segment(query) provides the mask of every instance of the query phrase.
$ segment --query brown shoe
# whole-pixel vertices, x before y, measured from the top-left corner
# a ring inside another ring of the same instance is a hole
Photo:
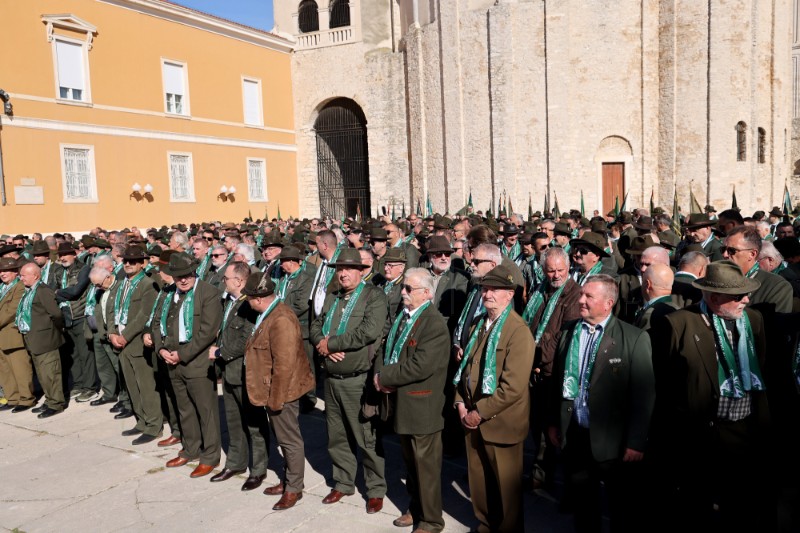
[[[250,491],[260,487],[263,481],[266,477],[266,473],[261,475],[250,475],[243,484],[241,488],[242,491]]]
[[[408,527],[413,526],[414,521],[412,516],[410,512],[406,512],[398,518],[393,521],[393,525],[397,527]]]
[[[290,492],[286,491],[288,492],[284,492],[280,500],[273,506],[273,510],[279,511],[288,509],[294,506],[303,496],[303,492]]]
[[[382,510],[383,504],[383,498],[369,498],[367,504],[366,510],[367,514],[373,514],[378,512]]]
[[[202,477],[208,474],[215,469],[217,465],[209,465],[200,463],[194,470],[190,475],[191,478],[197,478]]]
[[[278,484],[267,488],[262,492],[266,495],[280,495],[284,494],[284,486],[282,482]]]
[[[183,456],[179,456],[170,460],[166,463],[166,467],[172,468],[175,467],[179,467],[185,465],[190,462],[190,459],[182,457]]]
[[[178,438],[173,436],[171,436],[167,438],[158,442],[157,445],[159,447],[168,447],[173,445],[178,444],[182,441]]]
[[[339,502],[343,497],[351,495],[352,494],[346,494],[339,491],[333,488],[331,491],[322,501],[323,504],[331,504]]]

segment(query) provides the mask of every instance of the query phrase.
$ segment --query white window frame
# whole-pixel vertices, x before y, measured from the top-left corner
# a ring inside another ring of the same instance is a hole
[[[264,126],[264,118],[263,99],[262,84],[261,79],[247,76],[242,76],[242,97],[243,123],[248,127],[256,127],[260,128]],[[258,100],[257,102],[258,106],[258,115],[259,121],[255,124],[249,124],[245,121],[247,120],[245,107],[246,103],[245,85],[248,82],[257,84]]]
[[[54,76],[54,85],[55,99],[57,103],[64,103],[80,105],[91,105],[92,103],[88,51],[88,43],[84,40],[80,40],[59,35],[53,35],[51,46],[53,62]],[[80,46],[83,64],[84,89],[81,101],[60,97],[60,83],[58,71],[58,64],[57,43],[58,41],[75,45]]]
[[[248,201],[252,203],[258,202],[263,203],[268,202],[269,197],[267,185],[268,181],[267,176],[267,166],[265,158],[247,157],[246,160],[246,177],[248,196]],[[254,198],[251,196],[250,179],[250,175],[249,171],[251,162],[260,162],[262,165],[263,175],[262,173],[263,198]]]
[[[170,198],[170,202],[177,203],[193,203],[196,201],[195,196],[195,183],[193,169],[193,158],[191,152],[181,152],[169,151],[167,154],[167,165],[168,179]],[[175,198],[173,192],[173,176],[171,172],[171,162],[172,156],[188,156],[188,176],[189,182],[188,186],[190,194],[188,198]]]
[[[63,203],[98,203],[97,182],[94,149],[94,145],[85,145],[62,143],[59,146],[59,156],[61,165],[62,177],[62,199]],[[89,198],[68,198],[67,193],[67,180],[66,163],[64,153],[65,149],[88,150],[88,167],[89,165],[90,191]]]
[[[164,113],[168,116],[173,117],[191,117],[190,96],[189,84],[188,67],[187,62],[161,57],[160,65],[162,81],[162,101],[164,109]],[[183,86],[184,92],[182,104],[183,106],[183,113],[176,113],[168,110],[167,101],[166,81],[164,75],[164,69],[166,64],[176,65],[181,67],[183,75]]]

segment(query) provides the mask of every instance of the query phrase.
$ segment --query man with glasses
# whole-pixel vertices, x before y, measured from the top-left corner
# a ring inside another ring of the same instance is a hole
[[[135,245],[128,247],[122,257],[126,278],[109,295],[105,308],[108,340],[113,350],[118,353],[119,362],[130,398],[132,410],[137,419],[135,427],[122,432],[123,436],[139,435],[131,443],[135,445],[144,444],[154,441],[161,436],[163,428],[163,419],[159,395],[156,386],[150,350],[145,348],[142,336],[158,292],[158,285],[144,273],[146,253],[142,247]]]
[[[398,313],[402,312],[402,307],[401,286],[404,280],[403,274],[407,267],[407,260],[404,251],[400,248],[389,248],[383,259],[383,282],[380,286],[386,296],[387,306],[387,318],[383,333],[384,336],[388,333]]]
[[[793,290],[790,283],[780,276],[761,269],[757,260],[763,243],[756,229],[743,226],[739,226],[730,231],[725,240],[721,250],[723,257],[738,265],[742,272],[747,278],[757,280],[761,286],[750,296],[750,304],[767,303],[774,304],[776,313],[790,313],[792,309]]]
[[[402,248],[406,256],[408,268],[414,268],[419,265],[420,253],[413,245],[409,244],[404,241],[404,235],[398,226],[394,224],[389,224],[384,227],[387,235],[387,245],[390,247],[397,247]],[[429,228],[429,231],[433,232],[433,228]]]
[[[582,238],[578,239],[573,239],[570,241],[571,249],[569,253],[573,259],[573,270],[572,277],[580,286],[584,285],[589,277],[596,274],[605,274],[617,279],[617,274],[613,269],[608,267],[602,259],[610,257],[610,255],[605,249],[607,242],[602,235],[594,232],[585,232]]]
[[[654,480],[653,487],[662,487],[663,493],[650,494],[651,501],[660,506],[652,519],[665,530],[676,530],[689,522],[701,530],[753,531],[771,528],[775,513],[774,502],[770,511],[766,501],[772,494],[767,476],[773,474],[766,460],[775,448],[768,429],[769,419],[766,392],[772,388],[765,364],[767,350],[764,319],[760,313],[745,307],[752,302],[749,296],[762,288],[758,279],[745,276],[737,263],[724,260],[708,264],[705,276],[692,283],[704,293],[700,304],[669,314],[662,328],[652,329],[658,404],[650,446],[658,455],[659,476]],[[746,235],[736,229],[728,237],[759,238],[751,227]],[[731,241],[745,248],[739,238]]]
[[[542,232],[538,232],[531,234],[523,233],[519,239],[522,245],[523,263],[520,267],[525,281],[526,294],[530,295],[538,288],[545,278],[542,268],[541,258],[543,253],[550,247],[550,239],[546,233]]]
[[[263,248],[261,266],[260,270],[268,274],[274,280],[280,278],[280,262],[278,258],[284,246],[279,233],[273,232],[265,237],[262,243]]]
[[[223,277],[227,266],[232,259],[224,246],[217,244],[212,247],[210,255],[211,263],[207,276],[206,281],[213,286],[218,289],[223,285]]]

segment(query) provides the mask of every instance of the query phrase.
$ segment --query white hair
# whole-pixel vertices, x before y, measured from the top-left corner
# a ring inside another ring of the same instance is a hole
[[[255,254],[254,249],[251,245],[245,244],[238,244],[234,250],[234,254],[240,254],[244,257],[247,262],[254,261],[255,259]]]

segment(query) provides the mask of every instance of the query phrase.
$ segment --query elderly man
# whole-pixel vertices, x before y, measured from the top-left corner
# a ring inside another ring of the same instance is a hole
[[[51,251],[45,241],[36,241],[31,250],[32,260],[42,269],[42,282],[47,285],[52,289],[56,291],[59,287],[61,266],[55,263],[51,260]]]
[[[335,268],[339,289],[327,296],[321,312],[311,326],[310,339],[324,360],[327,377],[325,381],[325,410],[328,432],[328,450],[333,466],[334,489],[321,501],[330,505],[355,492],[355,478],[357,466],[356,447],[361,448],[367,494],[367,514],[381,511],[386,490],[383,451],[380,443],[379,425],[377,421],[362,414],[362,402],[368,392],[368,378],[372,363],[371,357],[381,338],[387,314],[386,298],[382,290],[362,280],[361,273],[366,266],[362,264],[357,250],[345,247],[330,266]]]
[[[746,307],[750,301],[748,295],[757,293],[760,286],[758,279],[746,277],[736,263],[726,260],[708,264],[705,277],[692,283],[704,293],[701,304],[667,315],[664,327],[653,331],[654,359],[658,388],[657,432],[654,436],[658,449],[663,451],[662,478],[659,483],[671,490],[668,498],[658,498],[664,504],[661,525],[668,530],[690,523],[701,530],[757,531],[771,529],[772,512],[766,509],[764,498],[769,494],[765,462],[769,440],[765,377],[766,339],[762,314]]]
[[[169,249],[179,252],[186,252],[189,245],[187,234],[179,231],[174,231],[170,237],[168,245]]]
[[[274,232],[267,235],[264,239],[262,244],[263,248],[262,252],[261,271],[265,272],[271,276],[274,280],[280,278],[280,269],[281,263],[279,260],[279,256],[284,246],[279,233]]]
[[[150,353],[144,346],[142,336],[158,292],[158,286],[143,270],[147,255],[143,248],[137,245],[128,246],[123,256],[123,261],[126,278],[117,286],[105,307],[108,340],[113,350],[119,354],[119,362],[130,398],[132,409],[137,419],[136,427],[122,432],[123,437],[138,435],[131,444],[137,445],[149,443],[161,436],[163,421],[159,396],[157,391]]]
[[[744,226],[734,228],[727,236],[722,251],[725,258],[738,265],[744,275],[759,282],[759,288],[748,297],[751,304],[768,303],[775,305],[775,311],[779,313],[788,313],[792,311],[793,289],[789,282],[778,275],[760,269],[757,259],[763,242],[755,229]]]
[[[585,232],[582,238],[570,240],[571,249],[569,253],[573,258],[573,279],[581,286],[585,283],[589,276],[602,273],[610,276],[616,278],[616,272],[612,269],[606,266],[602,259],[611,257],[606,251],[607,241],[600,234],[593,232]]]
[[[605,483],[612,530],[625,530],[625,521],[638,508],[633,503],[634,497],[641,489],[629,464],[643,460],[655,398],[655,392],[650,339],[647,334],[615,318],[612,313],[617,296],[617,285],[613,278],[601,274],[590,277],[582,288],[579,302],[581,319],[564,325],[564,334],[560,340],[553,367],[554,386],[549,404],[551,425],[549,435],[551,444],[562,447],[568,486],[572,499],[576,531],[601,531],[601,512],[600,483]]]
[[[206,353],[219,332],[222,319],[220,292],[207,283],[196,278],[197,262],[186,253],[176,253],[170,256],[168,264],[161,269],[175,280],[176,289],[171,298],[163,304],[160,315],[154,318],[153,329],[153,340],[157,354],[167,363],[179,413],[183,447],[178,457],[167,462],[166,467],[179,467],[199,458],[200,463],[190,476],[195,478],[207,475],[218,465],[221,452],[221,440],[218,416],[219,410],[216,391],[216,376],[211,369]]]
[[[433,304],[434,284],[430,272],[420,268],[412,268],[407,271],[402,288],[403,311],[394,321],[386,341],[384,353],[375,358],[374,388],[388,395],[394,407],[394,431],[399,435],[407,476],[406,487],[410,497],[409,509],[393,522],[395,526],[404,527],[415,525],[418,532],[439,533],[444,527],[441,484],[443,409],[446,401],[444,392],[448,361],[442,354],[447,354],[450,336],[445,322]]]
[[[225,269],[232,260],[231,256],[223,245],[216,244],[212,247],[210,252],[211,264],[208,270],[205,280],[206,281],[217,289],[224,286],[224,282],[223,280]]]
[[[643,272],[641,289],[644,305],[635,315],[634,326],[646,331],[650,330],[653,325],[660,323],[666,315],[680,308],[672,301],[672,288],[674,277],[671,267],[657,263],[650,266]]]
[[[543,252],[542,261],[545,280],[536,291],[532,293],[522,317],[531,329],[536,345],[533,369],[530,379],[531,386],[530,393],[531,398],[530,421],[534,450],[533,456],[538,458],[541,443],[547,432],[547,417],[546,408],[552,383],[552,368],[556,350],[562,334],[562,324],[581,317],[578,302],[580,295],[580,286],[569,275],[570,263],[568,254],[561,247],[552,247]],[[545,450],[538,477],[532,471],[525,483],[535,489],[545,484],[549,489],[553,487],[556,462],[555,449],[545,443]]]
[[[465,429],[470,491],[474,514],[479,522],[478,531],[516,532],[524,530],[523,521],[521,475],[523,464],[523,444],[528,432],[529,404],[528,384],[533,362],[535,344],[528,326],[512,308],[516,285],[512,270],[501,264],[483,276],[480,281],[482,298],[486,313],[480,316],[473,328],[458,371],[453,381],[457,386],[456,407]]]
[[[708,218],[708,214],[692,213],[690,216],[690,222],[686,227],[687,242],[700,244],[704,252],[710,261],[717,261],[722,259],[721,244],[715,237],[712,231],[717,222]]]
[[[2,406],[0,410],[10,410],[14,413],[22,412],[31,408],[35,403],[35,397],[33,389],[31,358],[25,349],[22,335],[15,325],[16,312],[25,289],[18,277],[19,261],[11,258],[0,258],[0,384],[8,403]]]
[[[232,256],[233,261],[244,262],[249,266],[252,273],[260,272],[257,263],[255,256],[255,251],[254,247],[248,244],[241,243],[236,246],[233,251]]]
[[[386,297],[387,307],[387,320],[384,328],[383,335],[387,334],[397,315],[402,312],[401,286],[404,281],[404,275],[407,265],[407,260],[404,251],[400,248],[389,248],[383,258],[383,277],[384,281],[381,287]]]
[[[28,263],[21,267],[19,277],[25,289],[16,311],[15,326],[23,336],[25,348],[32,358],[35,371],[46,398],[43,405],[31,410],[41,418],[46,418],[63,412],[65,403],[62,380],[62,370],[59,349],[64,342],[61,331],[64,323],[62,314],[56,303],[54,291],[41,282],[41,270],[35,263]]]
[[[617,303],[615,309],[615,315],[622,320],[630,324],[634,323],[637,313],[644,304],[641,288],[642,284],[641,276],[652,264],[661,264],[669,266],[670,260],[668,251],[655,243],[650,236],[634,238],[628,250],[628,254],[633,260],[633,265],[620,273],[618,284],[619,290]]]
[[[513,224],[505,224],[499,232],[502,237],[501,252],[503,256],[508,258],[516,263],[518,267],[521,267],[524,260],[521,247],[519,240],[519,228]]]
[[[758,256],[758,263],[761,270],[778,275],[788,281],[792,287],[795,300],[800,298],[800,277],[794,269],[787,268],[787,264],[783,257],[772,242],[764,241]]]
[[[258,313],[254,330],[246,344],[246,382],[248,395],[254,405],[264,406],[285,460],[285,474],[278,484],[267,488],[263,493],[269,495],[283,495],[274,506],[272,510],[285,510],[293,507],[303,496],[305,458],[303,441],[298,421],[299,401],[306,391],[314,387],[314,376],[306,356],[300,325],[295,313],[274,294],[275,284],[269,275],[259,273],[250,275],[243,291],[251,308]],[[267,381],[264,376],[272,376]]]
[[[451,332],[455,330],[460,312],[465,302],[469,279],[467,273],[454,267],[452,260],[453,251],[446,237],[436,236],[430,238],[427,249],[427,255],[434,286],[434,294],[433,305],[448,322],[448,327]]]

